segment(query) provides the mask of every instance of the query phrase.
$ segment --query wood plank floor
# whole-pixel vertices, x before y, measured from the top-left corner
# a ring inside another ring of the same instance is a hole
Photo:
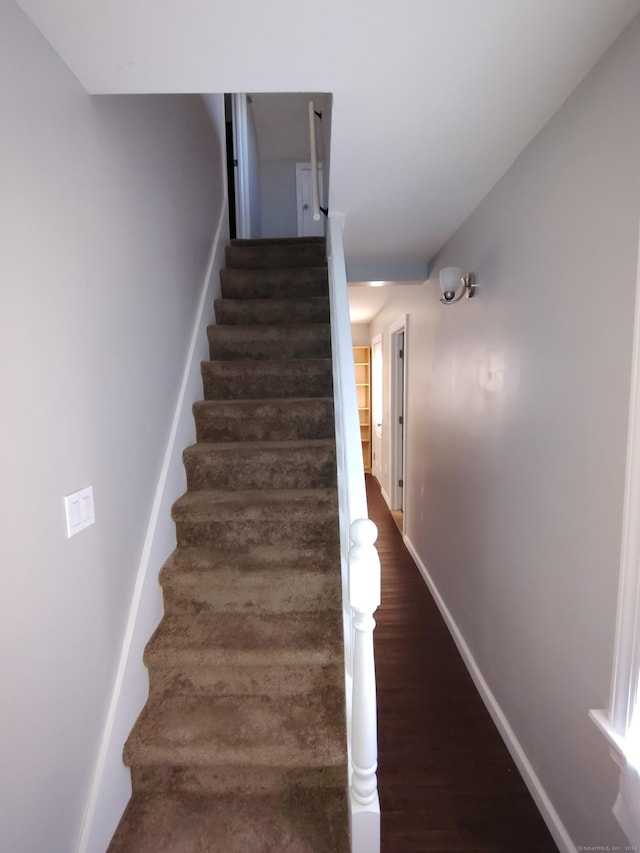
[[[474,685],[427,588],[404,543],[373,477],[366,477],[370,516],[379,528],[378,548],[382,567],[382,604],[376,614],[375,649],[378,693],[379,785],[382,815],[382,853],[422,853],[462,851],[481,853],[557,853],[557,849]]]

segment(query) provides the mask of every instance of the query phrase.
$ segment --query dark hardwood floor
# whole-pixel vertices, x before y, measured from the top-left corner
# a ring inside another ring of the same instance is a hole
[[[382,605],[375,615],[377,626],[374,634],[378,698],[379,770],[378,776],[382,816],[382,853],[423,853],[459,851],[526,853],[557,853],[557,849],[470,677],[454,643],[382,497],[376,480],[367,476],[369,514],[380,530],[377,544],[382,566]]]

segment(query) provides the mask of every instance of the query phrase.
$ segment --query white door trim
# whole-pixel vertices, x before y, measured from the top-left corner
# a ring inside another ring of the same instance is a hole
[[[382,460],[383,450],[384,416],[383,412],[384,386],[384,350],[382,333],[378,333],[370,341],[371,363],[371,436],[372,462],[371,469],[372,473],[381,483],[383,468]],[[378,344],[380,349],[381,370],[378,377],[375,368],[375,351]]]
[[[248,137],[247,100],[246,93],[232,94],[233,132],[233,141],[235,166],[236,216],[236,229],[237,237],[241,239],[247,239],[251,237],[251,214]]]

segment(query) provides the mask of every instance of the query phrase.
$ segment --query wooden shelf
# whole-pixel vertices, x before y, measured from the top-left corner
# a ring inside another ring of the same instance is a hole
[[[371,470],[371,438],[370,405],[371,394],[370,381],[370,347],[355,346],[353,350],[354,363],[362,448],[364,471],[369,474]]]

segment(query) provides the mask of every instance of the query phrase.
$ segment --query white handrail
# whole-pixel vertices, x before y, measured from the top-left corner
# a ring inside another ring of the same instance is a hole
[[[316,221],[320,220],[319,183],[318,165],[317,156],[317,146],[314,103],[312,99],[308,104],[309,114],[310,144],[310,160],[311,166],[312,188],[313,219]]]
[[[328,258],[336,438],[345,648],[345,679],[347,702],[347,735],[349,751],[349,768],[352,853],[380,853],[380,809],[377,785],[377,711],[373,644],[374,612],[380,602],[380,564],[374,544],[377,534],[376,526],[367,518],[367,505],[356,389],[342,232],[343,216],[332,212],[328,217]]]

